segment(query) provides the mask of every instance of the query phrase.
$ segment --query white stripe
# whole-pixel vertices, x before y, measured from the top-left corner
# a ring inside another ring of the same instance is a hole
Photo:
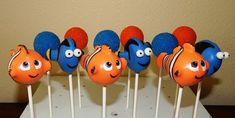
[[[10,70],[10,67],[12,62],[21,52],[22,51],[18,51],[11,59],[8,65],[8,70]]]
[[[171,62],[170,63],[170,68],[169,69],[171,78],[174,79],[173,73],[172,70],[173,72],[173,67],[175,62],[179,55],[183,52],[183,48],[181,48],[174,56]]]
[[[85,67],[87,71],[87,67],[89,63],[93,57],[95,55],[99,52],[100,52],[102,48],[100,47],[86,59],[85,60]]]

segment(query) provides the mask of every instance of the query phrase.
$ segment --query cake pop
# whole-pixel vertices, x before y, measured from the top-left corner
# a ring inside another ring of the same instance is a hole
[[[194,45],[196,41],[196,39],[197,37],[195,32],[191,27],[187,26],[181,26],[177,28],[176,28],[173,33],[173,34],[177,39],[180,46],[181,46],[185,43],[191,43],[189,44]]]

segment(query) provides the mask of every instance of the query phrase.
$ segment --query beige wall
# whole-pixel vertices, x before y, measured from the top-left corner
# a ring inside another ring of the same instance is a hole
[[[128,25],[136,25],[143,29],[146,40],[151,41],[154,36],[159,33],[165,31],[172,32],[173,29],[181,25],[188,25],[192,27],[196,30],[198,36],[198,40],[207,39],[211,39],[219,44],[222,49],[230,52],[232,57],[224,62],[219,72],[216,73],[211,79],[207,79],[203,87],[203,103],[208,104],[231,104],[235,105],[235,85],[234,72],[235,64],[234,59],[235,51],[234,47],[235,43],[235,1],[233,0],[176,0],[172,1],[164,0],[128,0],[101,0],[97,1],[87,0],[71,0],[26,0],[22,1],[18,0],[0,0],[0,42],[1,40],[0,49],[1,64],[0,73],[1,74],[0,81],[0,102],[12,102],[24,100],[26,95],[25,87],[19,86],[10,79],[7,72],[7,64],[10,58],[8,53],[10,49],[21,43],[26,45],[30,48],[32,48],[33,39],[38,32],[45,30],[53,31],[62,37],[67,29],[72,26],[79,26],[84,28],[88,32],[89,38],[89,50],[92,50],[92,40],[97,32],[103,29],[111,29],[120,34],[121,29]],[[150,69],[149,68],[149,73],[157,72]],[[59,70],[53,70],[56,72]]]

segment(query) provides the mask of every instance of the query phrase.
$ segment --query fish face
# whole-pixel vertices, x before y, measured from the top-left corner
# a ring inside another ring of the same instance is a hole
[[[19,83],[24,84],[32,84],[38,81],[43,75],[43,74],[51,69],[51,65],[49,61],[45,60],[41,55],[36,52],[32,50],[27,50],[26,47],[22,46],[18,47],[19,50],[14,54],[9,64],[9,74],[12,78],[14,80]]]
[[[127,63],[125,59],[121,58],[120,58],[114,53],[111,50],[108,46],[103,45],[103,46],[96,48],[98,49],[95,51],[98,53],[94,53],[93,56],[89,58],[89,55],[86,61],[88,65],[87,64],[87,69],[86,69],[91,80],[92,80],[96,83],[104,86],[109,85],[113,83],[118,79],[121,74],[121,73],[126,67]],[[97,51],[98,50],[100,50],[101,51]]]

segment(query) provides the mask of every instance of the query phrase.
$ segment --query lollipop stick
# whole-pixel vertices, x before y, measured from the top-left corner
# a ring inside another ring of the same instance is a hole
[[[156,105],[155,118],[159,117],[158,116],[159,103],[160,97],[161,86],[162,80],[161,74],[162,68],[160,68],[159,72],[159,76],[158,87],[157,94]]]
[[[136,108],[137,104],[138,90],[138,81],[139,75],[137,72],[135,75],[135,83],[134,96],[134,100],[133,113],[133,118],[136,118]]]
[[[74,111],[74,106],[73,93],[73,85],[72,78],[72,74],[69,74],[69,86],[70,96],[71,110],[71,114],[72,118],[76,117],[75,116]]]
[[[177,83],[176,86],[175,96],[174,105],[174,111],[176,108],[177,97],[178,95],[179,85]]]
[[[28,96],[29,104],[30,110],[30,114],[31,118],[34,118],[34,114],[33,103],[32,94],[32,90],[31,85],[29,85],[27,86]]]
[[[179,88],[177,99],[176,108],[174,114],[174,118],[178,118],[179,117],[179,113],[181,102],[182,95],[183,91],[183,89],[184,88],[180,87]]]
[[[198,85],[196,97],[196,100],[193,113],[193,118],[196,118],[197,113],[198,103],[200,98],[201,88],[202,82],[199,82]]]
[[[51,90],[50,77],[50,71],[47,71],[47,75],[48,89],[48,93],[49,107],[49,118],[52,118],[52,103]]]
[[[129,99],[130,95],[130,81],[131,71],[132,70],[128,69],[128,74],[127,87],[127,96],[126,107],[128,110],[129,106],[129,101],[130,97]]]
[[[81,86],[80,82],[81,84],[80,79],[79,66],[77,68],[77,75],[78,89],[78,96],[79,108],[81,108]]]
[[[102,89],[102,118],[106,118],[106,86],[103,86]]]

